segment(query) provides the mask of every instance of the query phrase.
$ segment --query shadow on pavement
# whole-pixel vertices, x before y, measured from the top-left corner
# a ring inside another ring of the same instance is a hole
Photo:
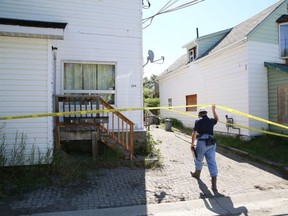
[[[161,203],[167,194],[165,194],[167,193],[163,191],[159,194],[154,193],[156,194],[154,195],[157,200],[157,203]]]
[[[207,209],[217,214],[222,215],[243,215],[248,216],[248,211],[246,207],[244,206],[240,206],[242,207],[235,208],[232,200],[229,196],[226,196],[216,191],[213,191],[213,193],[209,190],[207,186],[201,179],[197,179],[198,184],[200,191],[201,189],[200,198],[203,199],[205,205]]]
[[[99,169],[91,172],[88,178],[72,184],[60,186],[40,186],[35,190],[13,196],[6,199],[0,202],[0,211],[3,216],[29,215],[39,213],[74,211],[111,208],[140,205],[146,205],[146,201],[145,170],[144,168],[131,167],[121,167],[105,169]],[[165,195],[160,193],[159,202]]]
[[[252,157],[247,154],[243,153],[242,154],[233,152],[232,150],[228,150],[223,147],[218,145],[217,148],[217,153],[218,153],[228,158],[240,163],[247,163],[265,171],[282,178],[287,180],[288,178],[288,174],[282,173],[276,170],[280,170],[278,166],[278,168],[274,166],[267,164],[267,162],[263,161],[259,160],[261,159],[250,158]]]

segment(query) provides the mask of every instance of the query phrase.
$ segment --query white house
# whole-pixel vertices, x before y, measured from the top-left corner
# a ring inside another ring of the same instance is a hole
[[[176,106],[204,104],[214,104],[235,109],[265,119],[282,124],[288,125],[288,83],[287,44],[288,27],[287,0],[281,0],[260,13],[241,23],[233,28],[199,37],[183,46],[187,52],[181,57],[158,77],[160,89],[160,100],[161,106]],[[220,119],[224,122],[226,121],[225,114],[229,117],[233,118],[235,124],[241,125],[245,127],[268,130],[269,129],[278,132],[288,133],[286,129],[271,126],[265,123],[257,121],[218,109],[217,109]],[[182,114],[161,110],[161,116],[166,117],[173,117],[182,121],[186,126],[193,127],[195,119]],[[245,129],[241,129],[241,135],[252,136],[261,134],[261,133]],[[192,114],[197,115],[197,108],[184,108],[176,110]],[[215,130],[225,132],[227,131],[226,124],[217,124]],[[240,131],[231,129],[229,132],[237,134]]]
[[[68,94],[99,94],[104,100],[113,99],[109,102],[114,108],[143,107],[143,95],[142,78],[143,74],[142,41],[142,5],[140,0],[125,0],[117,1],[111,0],[99,1],[91,0],[85,1],[73,0],[69,1],[63,0],[26,0],[22,1],[14,0],[0,0],[0,113],[0,117],[54,112],[53,96]],[[53,117],[43,117],[41,118],[30,118],[1,121],[2,127],[1,132],[5,134],[6,153],[15,147],[15,133],[17,132],[25,134],[25,141],[29,151],[33,144],[44,154],[55,145],[53,131],[54,126]],[[144,132],[142,111],[134,111],[123,114],[134,123],[134,131]]]

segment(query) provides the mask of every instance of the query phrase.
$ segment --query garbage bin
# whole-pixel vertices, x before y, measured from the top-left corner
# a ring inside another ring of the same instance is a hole
[[[172,125],[172,121],[169,119],[165,119],[165,131],[171,131]]]
[[[160,125],[160,118],[156,116],[155,115],[154,122],[156,125]]]

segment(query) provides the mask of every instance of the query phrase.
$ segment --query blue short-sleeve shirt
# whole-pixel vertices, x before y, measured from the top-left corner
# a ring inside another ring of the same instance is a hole
[[[204,116],[200,119],[195,121],[194,130],[197,131],[198,134],[203,135],[201,134],[206,134],[213,135],[214,124],[215,125],[217,124],[217,120],[216,120],[212,118],[208,118],[208,116]]]

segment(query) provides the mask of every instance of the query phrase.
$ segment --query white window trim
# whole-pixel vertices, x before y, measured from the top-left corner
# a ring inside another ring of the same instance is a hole
[[[71,93],[72,94],[78,94],[76,93],[83,94],[114,94],[114,104],[110,104],[113,106],[116,106],[117,100],[117,96],[116,92],[117,86],[116,80],[117,68],[117,63],[115,62],[106,61],[108,62],[103,61],[99,62],[91,61],[67,60],[62,60],[61,63],[61,91],[63,95]],[[108,65],[114,65],[115,67],[115,90],[64,90],[64,65],[65,63],[84,64],[94,64],[101,65],[99,64]]]
[[[279,52],[279,57],[282,59],[288,59],[288,53],[287,56],[281,56],[281,47],[282,49],[281,44],[281,31],[280,30],[281,26],[286,25],[288,26],[288,22],[284,22],[286,23],[279,23],[278,28],[278,38]],[[287,47],[288,49],[288,44]]]

